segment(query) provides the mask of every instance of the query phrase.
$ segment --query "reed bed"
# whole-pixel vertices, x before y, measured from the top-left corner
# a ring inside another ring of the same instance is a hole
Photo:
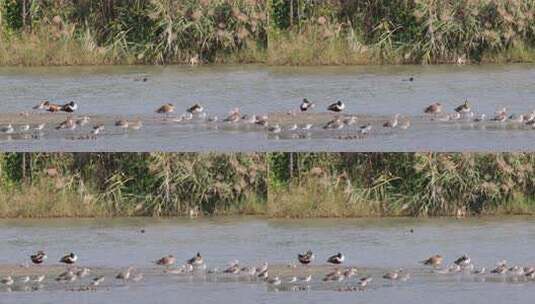
[[[65,65],[88,64],[153,64],[186,63],[197,64],[205,62],[264,62],[267,37],[267,20],[265,1],[247,0],[195,0],[173,1],[166,0],[102,1],[94,1],[79,3],[79,1],[21,1],[1,0],[0,5],[0,65]]]
[[[469,154],[453,153],[348,153],[342,154],[302,153],[272,154],[268,161],[270,165],[268,214],[275,217],[312,217],[391,216],[463,216],[496,214],[532,214],[535,210],[535,154],[527,153]]]
[[[307,64],[424,63],[509,62],[535,62],[535,4],[532,0],[509,1],[475,0],[443,1],[425,0],[321,1],[295,0],[289,1],[271,0],[271,14],[273,27],[269,41],[270,53],[269,62],[275,64]]]
[[[137,216],[142,215],[155,216],[188,215],[192,216],[252,213],[257,214],[267,198],[267,186],[265,178],[265,164],[262,154],[145,153],[10,153],[0,155],[0,217],[122,216]]]

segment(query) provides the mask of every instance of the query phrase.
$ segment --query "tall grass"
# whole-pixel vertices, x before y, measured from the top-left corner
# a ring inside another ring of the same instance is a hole
[[[275,154],[270,157],[270,183],[268,213],[277,216],[303,217],[312,216],[333,216],[400,215],[421,216],[454,215],[458,216],[488,214],[515,213],[535,213],[535,154],[516,154],[512,153],[500,154],[416,153],[407,154],[397,153],[371,153],[321,154],[294,153],[292,154]]]
[[[304,0],[286,1],[272,0],[274,8],[272,12],[272,26],[275,40],[270,38],[270,49],[276,50],[270,58],[272,63],[283,64],[351,63],[358,64],[363,62],[402,63],[454,63],[458,61],[486,62],[535,61],[535,4],[532,0],[509,1],[468,0],[450,1],[419,0],[373,1],[308,1]],[[303,50],[301,56],[296,55],[296,50]],[[316,58],[309,54],[317,54]]]
[[[0,154],[0,217],[84,216],[141,215],[158,216],[167,215],[247,213],[258,211],[267,200],[267,186],[265,178],[265,164],[262,154],[143,153],[67,153],[63,154],[31,153],[15,153],[11,154]]]
[[[0,34],[0,64],[16,64],[29,65],[133,63],[161,64],[170,63],[209,62],[257,62],[265,60],[267,34],[265,2],[253,0],[188,0],[180,1],[158,0],[140,0],[128,1],[95,1],[80,3],[76,1],[66,1],[46,3],[35,1],[26,9],[30,12],[24,27],[21,20],[21,3],[9,1],[0,2],[0,16],[7,16],[2,18]]]

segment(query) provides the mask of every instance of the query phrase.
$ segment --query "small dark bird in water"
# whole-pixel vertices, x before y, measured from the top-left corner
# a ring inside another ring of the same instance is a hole
[[[338,253],[338,254],[332,256],[328,258],[327,262],[333,264],[342,264],[345,259],[344,255],[342,253]]]
[[[335,112],[340,112],[344,110],[345,108],[345,104],[341,101],[340,100],[328,106],[327,110]]]
[[[403,81],[407,81],[412,82],[414,81],[414,77],[412,75],[411,77],[404,79],[403,80]]]
[[[74,264],[77,260],[78,257],[73,253],[71,251],[71,253],[61,258],[59,262],[67,264]]]
[[[304,112],[315,107],[315,104],[311,102],[306,98],[304,98],[300,107],[301,112]]]
[[[146,230],[145,229],[141,229],[140,232],[141,234],[142,232],[142,234],[146,232]]]
[[[47,256],[44,251],[40,250],[36,253],[37,254],[31,255],[31,261],[35,264],[42,264],[47,258]]]

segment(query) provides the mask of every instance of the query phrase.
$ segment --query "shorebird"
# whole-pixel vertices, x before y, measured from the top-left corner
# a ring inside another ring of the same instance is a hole
[[[288,280],[288,283],[295,283],[299,280],[298,279],[296,276],[292,276],[294,277],[290,277]]]
[[[29,131],[30,129],[30,125],[28,124],[24,124],[19,127],[19,131],[24,133],[25,132]]]
[[[300,110],[301,112],[305,112],[315,107],[315,104],[311,102],[306,98],[304,98],[300,106]]]
[[[437,266],[441,265],[443,261],[443,257],[440,255],[437,254],[430,257],[423,261],[421,262],[425,265]]]
[[[222,121],[227,122],[235,123],[240,121],[241,117],[240,109],[239,108],[235,108],[229,112],[229,115]]]
[[[84,116],[79,118],[78,118],[75,123],[79,126],[82,127],[88,124],[90,120],[90,117],[86,116]]]
[[[91,283],[91,286],[95,287],[100,285],[103,281],[104,283],[105,277],[103,276],[98,276],[94,278]]]
[[[402,269],[397,270],[399,271],[388,272],[383,275],[383,278],[389,280],[397,280],[400,276],[401,271],[402,273]]]
[[[464,100],[466,101],[462,104],[458,106],[454,109],[455,111],[456,112],[460,114],[465,114],[471,111],[471,107],[468,101],[469,100]]]
[[[59,262],[67,264],[74,264],[77,260],[78,259],[77,255],[71,252],[71,253],[62,257],[59,261]]]
[[[298,129],[298,128],[297,124],[294,124],[290,126],[290,128],[289,126],[287,130],[290,131],[294,131]]]
[[[471,258],[465,254],[454,261],[454,264],[462,267],[467,266],[471,263]]]
[[[199,252],[197,252],[197,254],[193,257],[187,261],[187,264],[193,265],[194,266],[198,266],[204,264],[204,262],[203,258]]]
[[[359,279],[358,285],[361,287],[365,287],[374,279],[370,276],[366,277],[364,277]]]
[[[176,259],[173,255],[169,255],[161,258],[155,262],[157,265],[168,266],[172,265],[176,263]]]
[[[119,120],[115,122],[115,126],[120,128],[123,129],[124,133],[125,131],[126,133],[129,126],[129,122],[126,120],[122,120],[124,119],[120,120]]]
[[[33,277],[31,281],[35,283],[40,283],[44,281],[46,277],[46,275],[42,274],[43,275],[38,275]]]
[[[268,262],[264,262],[261,266],[256,268],[256,272],[259,273],[265,272],[267,271],[269,266]]]
[[[508,117],[508,120],[513,122],[516,123],[523,123],[525,121],[524,114],[517,115],[513,114],[512,114]]]
[[[388,121],[383,124],[383,127],[388,128],[394,128],[398,125],[400,114],[398,113],[394,115],[393,119],[392,119]]]
[[[34,264],[42,264],[47,258],[47,256],[44,251],[40,250],[35,254],[30,256],[31,260]]]
[[[229,267],[224,270],[223,273],[227,273],[236,274],[240,272],[241,270],[239,266],[239,262],[237,261],[235,261],[230,263]]]
[[[104,125],[103,124],[99,124],[94,126],[92,132],[91,130],[92,135],[97,135],[101,133],[104,129]]]
[[[64,272],[58,275],[58,276],[56,279],[56,281],[65,281],[72,282],[76,280],[77,279],[77,275],[71,270],[68,270]]]
[[[369,122],[368,124],[361,126],[360,125],[359,133],[365,135],[363,134],[367,134],[372,130],[372,126]]]
[[[437,102],[428,106],[424,109],[424,113],[429,114],[438,114],[442,112],[442,104],[438,102]]]
[[[339,117],[335,117],[334,119],[328,122],[327,123],[323,128],[326,129],[342,129],[344,126],[344,124],[341,118]]]
[[[310,130],[313,126],[313,124],[309,124],[311,123],[304,125],[302,128],[302,130]]]
[[[404,118],[404,119],[400,121],[399,125],[399,129],[400,128],[404,130],[408,129],[411,125],[411,122],[409,118]]]
[[[506,264],[504,263],[499,263],[495,268],[490,271],[491,273],[500,274],[505,274],[508,270],[508,268]]]
[[[61,106],[60,110],[66,112],[70,113],[75,112],[78,108],[78,104],[77,104],[73,101],[70,102]]]
[[[172,104],[170,102],[159,107],[156,111],[156,113],[161,114],[166,116],[163,117],[167,118],[168,114],[169,114],[175,111],[175,106]]]
[[[341,281],[345,279],[345,277],[341,270],[337,269],[335,269],[335,270],[329,273],[327,273],[323,279],[323,281]]]
[[[474,274],[485,274],[486,270],[486,268],[484,267],[479,268],[481,269],[475,269],[471,272]]]
[[[198,104],[194,104],[194,105],[187,109],[186,111],[192,114],[193,115],[199,114],[203,112],[204,108],[202,105]]]
[[[281,132],[282,131],[281,127],[277,124],[274,125],[268,128],[268,131],[272,133],[277,134]]]
[[[61,129],[65,129],[74,130],[76,127],[75,121],[71,118],[69,117],[64,121],[59,124],[56,128],[57,130]]]
[[[14,284],[14,281],[12,277],[10,276],[6,276],[8,277],[2,277],[4,278],[0,279],[0,283],[1,283],[7,286],[10,286]]]
[[[128,281],[134,268],[130,266],[125,270],[118,273],[115,278],[118,279],[120,279],[124,281]]]
[[[311,263],[314,259],[315,257],[312,251],[309,249],[307,252],[298,254],[298,261],[302,264],[307,265]]]
[[[133,122],[129,124],[130,128],[134,130],[138,130],[142,128],[143,124],[141,120],[142,119],[138,119]]]
[[[14,133],[14,129],[12,125],[13,124],[9,124],[6,126],[1,128],[0,130],[1,132],[6,134],[10,134]]]
[[[328,106],[327,109],[329,111],[336,112],[340,112],[344,110],[345,108],[345,104],[341,101],[340,100]]]
[[[268,279],[268,283],[275,286],[281,285],[282,281],[281,280],[278,276],[276,276],[270,279]]]
[[[257,268],[253,266],[246,266],[242,268],[241,269],[240,271],[249,275],[250,276],[255,276],[257,272]]]
[[[343,120],[344,125],[350,126],[356,124],[358,120],[357,116],[353,115],[352,115],[348,117],[345,117]]]
[[[19,278],[18,281],[21,284],[25,284],[29,282],[30,281],[30,277],[28,276],[23,276]]]
[[[343,254],[339,252],[339,253],[328,258],[327,262],[333,264],[342,264],[344,262],[345,258]]]
[[[35,131],[40,132],[38,131],[42,131],[45,128],[46,124],[44,123],[39,123],[41,124],[34,125],[32,126],[32,130]]]
[[[37,110],[43,110],[48,108],[48,105],[51,103],[47,100],[43,100],[36,105],[32,107],[32,109]]]
[[[480,122],[485,120],[486,119],[486,115],[484,114],[482,114],[480,115],[474,119],[474,122]]]
[[[82,268],[77,270],[76,273],[75,273],[78,278],[84,278],[90,274],[92,269],[85,267]]]
[[[298,279],[302,282],[310,282],[312,280],[312,276],[313,275],[309,274],[305,276]]]

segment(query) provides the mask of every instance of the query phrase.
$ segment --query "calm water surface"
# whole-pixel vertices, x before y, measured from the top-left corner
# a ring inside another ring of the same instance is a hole
[[[491,115],[499,108],[506,106],[512,114],[535,110],[535,65],[529,64],[510,65],[456,66],[368,66],[346,67],[269,67],[253,65],[243,66],[204,66],[196,68],[177,66],[158,67],[138,66],[37,68],[0,68],[0,113],[16,113],[27,111],[41,99],[49,99],[59,102],[75,100],[80,104],[80,113],[132,118],[141,115],[151,115],[160,104],[172,101],[180,112],[196,102],[202,103],[210,115],[224,116],[231,108],[240,107],[244,113],[261,113],[284,112],[297,107],[304,96],[317,103],[317,111],[322,111],[330,103],[340,99],[346,102],[348,113],[376,115],[392,115],[397,112],[410,117],[420,115],[425,106],[438,100],[450,111],[466,98],[472,100],[474,112]],[[301,140],[285,138],[274,140],[261,131],[196,128],[171,128],[162,126],[121,137],[108,137],[95,141],[79,141],[65,140],[64,136],[48,136],[39,140],[10,140],[0,135],[0,150],[136,151],[167,150],[202,151],[206,150],[261,151],[285,150],[328,151],[420,151],[425,150],[446,151],[533,150],[535,146],[535,131],[510,128],[486,129],[482,128],[432,127],[416,125],[406,132],[389,136],[373,136],[365,140],[353,141],[337,140],[330,135]],[[414,82],[404,81],[411,76],[415,78]],[[147,76],[148,82],[138,80]]]
[[[337,251],[342,251],[347,257],[346,263],[364,268],[377,268],[385,271],[401,267],[415,271],[409,281],[390,284],[377,277],[368,290],[361,292],[340,292],[318,288],[300,292],[276,291],[262,283],[218,282],[203,280],[164,280],[147,276],[141,284],[126,286],[93,292],[71,292],[60,289],[31,292],[0,293],[0,303],[70,303],[74,301],[85,303],[146,303],[147,299],[152,303],[176,303],[177,299],[190,303],[251,303],[321,303],[328,302],[355,303],[458,303],[462,302],[481,303],[528,302],[535,296],[535,282],[512,282],[504,280],[484,281],[473,280],[463,275],[445,275],[431,274],[417,262],[430,255],[440,253],[445,256],[448,262],[465,253],[470,254],[475,264],[490,267],[503,258],[511,264],[535,265],[535,226],[533,218],[516,217],[512,218],[490,218],[459,220],[447,219],[420,219],[276,220],[249,218],[223,218],[194,220],[178,219],[26,220],[0,220],[0,264],[22,263],[35,250],[45,248],[52,261],[71,249],[77,252],[83,265],[117,267],[131,265],[141,268],[150,266],[153,259],[173,252],[179,261],[185,260],[198,250],[204,254],[208,266],[221,266],[237,258],[243,263],[260,263],[266,260],[273,264],[285,264],[294,260],[296,253],[311,248],[315,251],[318,263]],[[147,229],[145,234],[138,233],[141,228]]]

